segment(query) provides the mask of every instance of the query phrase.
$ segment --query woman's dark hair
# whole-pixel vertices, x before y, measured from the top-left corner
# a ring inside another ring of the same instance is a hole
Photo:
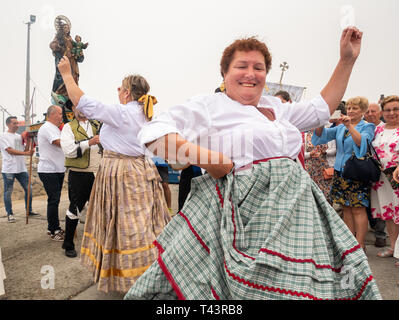
[[[282,97],[285,101],[290,102],[291,100],[290,94],[287,91],[281,90],[277,92],[274,96],[278,96]]]
[[[341,112],[341,114],[346,115],[346,103],[345,101],[341,101],[339,105],[336,110],[342,111]]]
[[[11,120],[16,119],[18,118],[15,116],[10,116],[6,119],[6,123],[7,125],[11,123]]]

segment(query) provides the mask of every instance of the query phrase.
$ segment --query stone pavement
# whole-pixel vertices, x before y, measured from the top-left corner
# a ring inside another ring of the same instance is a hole
[[[14,212],[17,219],[16,223],[8,223],[2,202],[0,206],[0,247],[2,251],[3,262],[7,278],[4,282],[6,295],[0,296],[0,300],[117,300],[123,299],[123,294],[115,293],[102,293],[97,290],[86,267],[80,265],[79,258],[67,258],[61,248],[61,242],[50,241],[46,233],[47,226],[46,215],[46,196],[34,197],[33,204],[34,211],[42,214],[40,218],[30,218],[27,225],[25,221],[24,201],[13,201]],[[370,231],[367,237],[367,254],[372,271],[383,298],[391,300],[399,300],[399,286],[397,282],[399,278],[399,268],[393,266],[396,259],[392,258],[381,259],[376,256],[378,248],[374,247],[374,234]],[[68,206],[67,193],[64,189],[60,205],[60,223],[64,228],[65,212]],[[178,185],[170,185],[172,192],[172,207],[175,213],[177,210],[177,199]],[[75,244],[78,249],[82,238],[83,224],[79,224],[77,230],[77,237]]]

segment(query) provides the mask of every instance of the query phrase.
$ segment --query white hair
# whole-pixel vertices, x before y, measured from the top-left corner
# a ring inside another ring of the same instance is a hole
[[[381,105],[377,103],[370,103],[369,105],[369,109],[371,105],[377,105],[378,107],[378,111],[381,112],[382,110]]]

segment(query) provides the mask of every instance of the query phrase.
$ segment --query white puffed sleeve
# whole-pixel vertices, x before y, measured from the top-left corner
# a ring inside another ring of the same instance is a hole
[[[78,143],[75,143],[75,137],[69,123],[68,123],[66,124],[65,124],[61,132],[61,136],[60,141],[61,147],[64,153],[67,158],[76,158],[77,156],[77,150],[79,146],[81,149],[82,154],[90,147],[89,144],[89,140],[82,141]]]
[[[118,128],[122,122],[126,123],[129,121],[127,115],[128,111],[126,107],[119,104],[108,105],[101,102],[85,94],[81,97],[77,106],[77,110],[81,112],[89,119],[94,119],[107,124],[114,127]]]
[[[283,109],[285,108],[285,113],[284,117],[288,118],[288,121],[298,128],[302,132],[303,132],[326,125],[330,117],[330,112],[328,104],[325,101],[320,94],[309,101],[293,103],[291,104],[284,104]]]
[[[138,135],[138,137],[140,144],[144,145],[168,134],[173,133],[177,133],[185,139],[191,142],[196,141],[202,134],[206,134],[209,130],[211,126],[211,121],[208,108],[207,96],[198,96],[191,99],[186,103],[168,108],[167,110],[159,114],[144,125]]]

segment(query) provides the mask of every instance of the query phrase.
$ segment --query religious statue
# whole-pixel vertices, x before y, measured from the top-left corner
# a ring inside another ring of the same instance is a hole
[[[74,58],[75,58],[77,62],[82,62],[84,58],[83,51],[83,49],[86,49],[88,45],[88,43],[84,43],[81,41],[81,37],[78,35],[75,36],[75,42],[74,40],[73,45],[72,54]]]
[[[69,111],[71,110],[72,104],[68,97],[68,95],[61,75],[57,67],[59,62],[64,55],[68,57],[71,65],[72,75],[77,85],[79,81],[79,69],[78,64],[84,61],[83,49],[87,49],[88,43],[83,44],[80,36],[76,36],[74,41],[70,34],[71,28],[71,24],[68,18],[62,15],[60,15],[55,18],[54,26],[55,24],[56,34],[54,39],[49,45],[55,58],[55,63],[56,71],[53,83],[51,96],[54,104],[58,105]]]

